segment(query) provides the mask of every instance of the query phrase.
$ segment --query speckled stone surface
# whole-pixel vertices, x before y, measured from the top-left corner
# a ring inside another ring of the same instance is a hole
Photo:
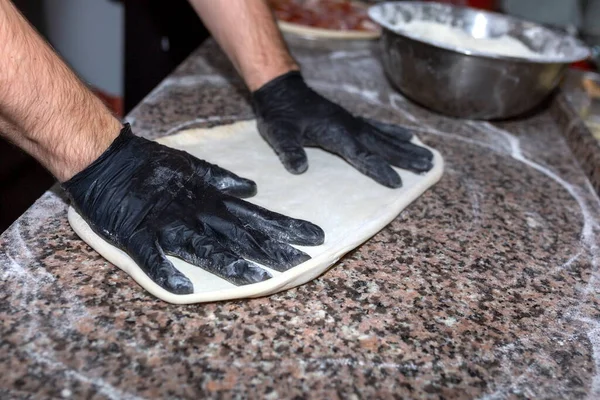
[[[455,120],[437,116],[409,102],[391,90],[382,73],[373,49],[367,45],[295,43],[293,49],[313,87],[356,113],[413,127],[420,137],[444,155],[447,169],[441,181],[404,211],[395,221],[312,283],[268,298],[191,306],[171,306],[152,297],[76,237],[66,220],[66,205],[59,190],[49,191],[0,237],[0,398],[83,398],[96,399],[179,398],[470,398],[600,398],[600,202],[549,111],[518,121],[490,124]],[[218,124],[253,116],[242,85],[214,44],[202,47],[128,117],[137,132],[151,138],[194,125]]]

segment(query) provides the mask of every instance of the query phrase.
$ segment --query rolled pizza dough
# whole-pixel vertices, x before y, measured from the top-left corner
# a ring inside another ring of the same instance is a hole
[[[403,188],[391,189],[383,187],[357,171],[339,157],[318,149],[306,149],[310,167],[305,174],[293,175],[286,171],[273,151],[258,133],[255,121],[243,121],[234,124],[208,129],[194,129],[156,140],[165,145],[186,151],[201,159],[217,164],[257,183],[259,193],[248,201],[277,212],[296,218],[308,220],[320,226],[326,232],[324,245],[313,247],[297,247],[311,255],[311,259],[285,272],[278,272],[263,266],[274,277],[266,281],[243,286],[236,286],[200,268],[173,257],[169,257],[176,267],[191,280],[194,286],[194,293],[183,295],[170,293],[153,282],[126,253],[108,243],[95,233],[72,207],[68,213],[69,222],[76,233],[107,260],[123,270],[153,295],[170,303],[185,304],[265,296],[301,285],[321,275],[346,253],[363,243],[393,220],[404,208],[440,179],[443,171],[443,158],[434,149],[434,168],[426,174],[420,175],[408,171],[397,169],[403,180]],[[423,145],[416,137],[413,142]]]

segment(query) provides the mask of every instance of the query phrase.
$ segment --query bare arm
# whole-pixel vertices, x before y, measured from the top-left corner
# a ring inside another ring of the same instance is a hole
[[[270,80],[292,70],[298,70],[298,66],[289,53],[269,8],[265,0],[189,0],[207,27],[224,50],[238,71],[242,76],[250,90],[254,91]]]
[[[121,124],[69,69],[50,47],[28,23],[9,0],[0,0],[0,85],[0,136],[5,137],[33,156],[61,181],[65,181],[83,169],[102,154],[119,133]]]

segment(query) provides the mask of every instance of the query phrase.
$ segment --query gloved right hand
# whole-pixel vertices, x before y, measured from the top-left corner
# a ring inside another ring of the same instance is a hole
[[[266,83],[252,94],[259,132],[274,150],[287,170],[295,175],[307,171],[308,161],[304,147],[318,147],[341,157],[358,170],[384,186],[391,188],[398,188],[402,186],[401,178],[392,166],[422,173],[429,171],[433,166],[433,153],[428,149],[411,142],[413,134],[408,130],[401,127],[356,117],[346,110],[317,93],[308,86],[299,71],[290,71]]]
[[[95,232],[110,243],[126,252],[152,280],[165,289],[176,294],[193,293],[193,285],[165,256],[173,255],[238,285],[260,282],[270,278],[270,273],[245,259],[257,262],[279,271],[284,271],[307,260],[311,257],[289,245],[315,246],[324,242],[324,232],[314,224],[275,213],[239,199],[256,194],[255,183],[188,154],[133,135],[127,124],[113,143],[95,162],[63,184],[75,208]]]

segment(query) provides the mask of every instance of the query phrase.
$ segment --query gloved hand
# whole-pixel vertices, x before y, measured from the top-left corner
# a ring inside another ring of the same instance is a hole
[[[303,146],[319,147],[342,157],[359,171],[387,187],[396,188],[403,185],[399,176],[390,165],[420,173],[428,171],[432,168],[433,153],[427,149],[411,143],[412,134],[404,128],[355,117],[343,108],[321,96],[308,87],[298,71],[292,71],[278,77],[267,83],[252,94],[259,132],[275,151],[288,171],[297,175],[307,170],[308,162]]]
[[[94,162],[63,185],[75,208],[89,224],[95,232],[112,244],[126,252],[146,273],[153,281],[170,292],[184,294],[193,293],[193,284],[171,264],[166,255],[173,255],[238,285],[260,282],[270,278],[269,272],[243,259],[256,261],[279,271],[286,270],[311,258],[288,244],[311,246],[324,243],[324,232],[311,222],[289,218],[238,199],[256,194],[255,183],[188,154],[133,135],[127,124],[110,147]]]

